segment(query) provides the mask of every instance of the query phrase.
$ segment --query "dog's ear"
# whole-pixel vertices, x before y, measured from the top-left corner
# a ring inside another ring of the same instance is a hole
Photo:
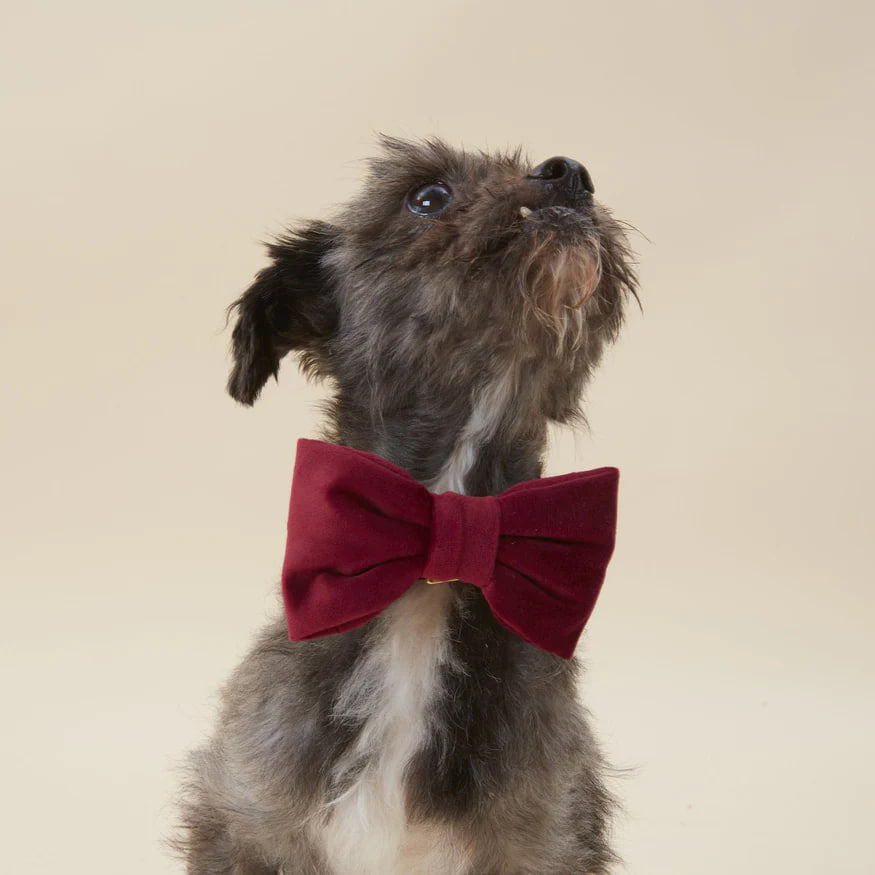
[[[253,405],[268,377],[277,375],[280,361],[288,352],[295,350],[301,352],[303,368],[317,372],[327,356],[327,345],[338,324],[336,297],[322,261],[337,240],[337,231],[327,223],[315,222],[300,231],[279,238],[267,247],[273,263],[258,273],[253,283],[229,308],[229,312],[236,310],[237,320],[232,335],[233,366],[227,385],[230,395],[242,404]]]

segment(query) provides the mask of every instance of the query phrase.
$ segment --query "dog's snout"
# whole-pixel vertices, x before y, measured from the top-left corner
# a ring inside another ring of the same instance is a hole
[[[591,176],[584,166],[572,159],[562,156],[556,156],[546,160],[533,169],[529,175],[530,179],[540,183],[565,190],[572,194],[580,195],[587,191],[590,195],[594,193],[594,187]]]

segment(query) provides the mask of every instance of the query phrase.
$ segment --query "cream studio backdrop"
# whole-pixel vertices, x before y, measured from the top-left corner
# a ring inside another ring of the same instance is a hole
[[[643,301],[587,392],[588,432],[552,435],[548,474],[612,464],[622,470],[618,548],[581,652],[588,667],[582,689],[608,756],[623,773],[612,784],[624,804],[615,839],[629,872],[645,875],[869,872],[873,782],[872,377],[872,100],[871,5],[770,2],[749,5],[544,3],[168,4],[58,3],[3,9],[2,43],[2,402],[3,774],[4,872],[148,873],[181,871],[159,844],[173,822],[174,765],[209,731],[215,692],[274,608],[295,439],[314,435],[326,387],[308,387],[289,361],[252,411],[238,407],[222,392],[228,366],[223,310],[265,262],[258,241],[298,218],[325,216],[356,189],[377,130],[408,136],[435,134],[468,147],[523,145],[534,160],[567,153],[588,165],[600,199],[636,226]]]

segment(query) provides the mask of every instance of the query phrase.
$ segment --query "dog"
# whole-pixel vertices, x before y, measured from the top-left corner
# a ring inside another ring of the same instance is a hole
[[[191,874],[476,875],[605,873],[617,861],[608,841],[613,801],[604,784],[605,765],[576,694],[578,666],[529,644],[497,622],[478,588],[459,581],[432,587],[420,580],[375,619],[349,631],[308,641],[290,641],[282,618],[265,629],[223,690],[221,717],[211,741],[191,757],[177,846]],[[572,159],[556,156],[534,167],[518,152],[493,154],[456,150],[437,140],[411,142],[385,137],[359,195],[330,222],[314,221],[269,244],[270,263],[228,310],[236,315],[228,393],[251,406],[286,354],[295,352],[305,373],[333,386],[324,440],[376,454],[403,468],[431,491],[490,496],[541,474],[549,424],[581,421],[580,395],[606,347],[619,333],[626,301],[637,294],[637,278],[624,226],[596,201],[589,171]]]

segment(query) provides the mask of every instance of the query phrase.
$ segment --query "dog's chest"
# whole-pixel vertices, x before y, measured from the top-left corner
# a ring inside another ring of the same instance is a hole
[[[354,747],[334,766],[333,777],[342,789],[328,803],[314,835],[335,874],[358,873],[362,875],[423,872],[451,875],[468,871],[464,856],[438,825],[413,826],[406,822],[404,772],[412,757],[425,745],[430,729],[429,710],[440,691],[441,669],[448,659],[447,616],[451,594],[447,588],[419,583],[382,615],[380,637],[343,685],[335,711],[337,717],[364,721]]]
[[[428,716],[441,692],[442,669],[452,657],[447,634],[448,615],[452,594],[448,587],[418,582],[380,617],[382,636],[351,673],[338,698],[334,716],[364,723],[353,749],[335,765],[333,777],[343,789],[328,804],[312,835],[337,875],[412,875],[461,875],[470,871],[470,862],[460,838],[443,824],[410,825],[405,814],[405,770],[416,753],[424,747],[432,727]],[[475,462],[478,448],[493,435],[516,384],[516,371],[508,367],[484,387],[472,408],[469,419],[439,476],[428,486],[433,492],[465,492],[465,478]]]

